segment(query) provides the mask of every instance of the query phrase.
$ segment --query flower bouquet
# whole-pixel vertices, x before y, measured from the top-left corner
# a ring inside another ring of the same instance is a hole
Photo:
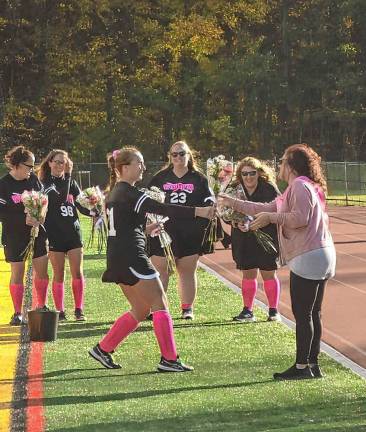
[[[47,195],[40,191],[24,191],[21,195],[21,201],[25,208],[25,212],[31,217],[36,220],[41,224],[43,223],[47,212],[48,206],[48,199]],[[22,254],[24,261],[30,260],[31,262],[33,255],[34,251],[35,241],[38,236],[39,232],[39,226],[32,226],[30,235],[30,239],[27,246]]]
[[[219,155],[215,157],[208,159],[206,164],[207,168],[207,175],[209,186],[213,193],[216,198],[221,191],[224,185],[223,181],[222,174],[225,171],[230,167],[230,171],[233,172],[233,163],[227,160],[224,155]],[[207,244],[207,253],[212,253],[214,249],[214,244],[221,238],[219,237],[223,235],[221,227],[218,222],[216,215],[209,223],[206,228],[202,244],[204,250],[206,250],[205,244]]]
[[[160,230],[158,235],[161,247],[163,248],[164,254],[167,260],[167,266],[168,274],[172,274],[176,269],[175,262],[175,258],[172,251],[171,246],[172,240],[169,234],[165,230],[163,225],[169,218],[159,215],[149,213],[147,215],[149,223],[156,223],[160,224]],[[165,200],[165,193],[158,188],[153,186],[149,189],[146,188],[140,189],[148,196],[156,201],[163,203]]]
[[[91,248],[94,244],[95,234],[97,231],[97,250],[99,254],[102,253],[103,249],[106,247],[108,234],[106,219],[105,208],[104,203],[105,199],[104,195],[98,186],[93,186],[95,187],[90,187],[82,191],[77,198],[77,202],[82,206],[88,209],[93,217],[92,220],[92,225],[91,232],[88,243],[87,248]]]
[[[260,229],[254,231],[250,231],[250,223],[255,219],[252,217],[236,211],[231,208],[227,207],[222,207],[218,209],[218,213],[221,219],[225,222],[233,225],[234,227],[240,224],[244,226],[244,231],[248,231],[255,236],[257,241],[265,251],[267,253],[272,254],[276,254],[277,250],[271,236]],[[237,199],[246,200],[247,198],[244,189],[240,183],[236,186],[229,185],[225,190],[225,194],[226,194]]]

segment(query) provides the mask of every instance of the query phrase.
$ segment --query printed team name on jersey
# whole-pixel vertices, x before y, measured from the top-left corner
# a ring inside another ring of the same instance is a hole
[[[190,193],[192,193],[194,190],[194,185],[191,183],[172,183],[168,182],[168,183],[163,184],[163,190],[166,191],[184,191]]]
[[[12,201],[16,204],[22,203],[21,202],[21,194],[17,193],[13,193],[11,197]]]

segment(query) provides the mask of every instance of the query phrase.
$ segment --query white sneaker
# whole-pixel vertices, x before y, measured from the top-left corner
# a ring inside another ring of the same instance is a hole
[[[183,309],[182,312],[182,319],[191,320],[195,319],[194,318],[194,316],[192,308],[188,308],[190,309]]]

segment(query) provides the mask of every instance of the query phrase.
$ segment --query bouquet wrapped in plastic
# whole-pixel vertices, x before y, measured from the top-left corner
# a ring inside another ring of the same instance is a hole
[[[106,220],[105,207],[104,203],[105,199],[104,195],[98,186],[94,186],[84,189],[79,195],[76,200],[82,206],[88,209],[91,213],[93,215],[91,232],[88,243],[87,247],[89,248],[94,246],[95,235],[97,232],[97,250],[99,254],[105,249],[107,242],[108,233]]]
[[[172,240],[169,234],[165,230],[163,224],[170,218],[159,215],[149,213],[147,216],[150,223],[159,223],[160,227],[158,234],[160,244],[163,249],[167,261],[167,265],[168,275],[174,272],[176,268],[175,263],[175,258],[172,251],[171,246]],[[146,188],[140,189],[148,196],[156,201],[163,203],[165,200],[165,193],[158,188],[154,186],[149,189]]]
[[[37,221],[41,224],[44,222],[46,215],[48,207],[48,199],[47,195],[40,191],[24,191],[21,195],[21,201],[25,208],[25,212],[31,217]],[[33,255],[34,251],[35,241],[38,236],[39,232],[39,226],[33,226],[31,230],[30,239],[26,249],[22,252],[24,261],[30,260],[31,262]]]
[[[218,209],[218,213],[221,219],[225,222],[236,226],[239,224],[242,226],[244,232],[249,230],[251,234],[255,236],[257,241],[265,251],[267,253],[272,254],[276,254],[277,250],[275,245],[271,236],[260,229],[254,231],[250,231],[250,223],[255,219],[252,217],[238,212],[228,207],[222,207]],[[247,198],[241,183],[236,186],[229,185],[225,190],[225,194],[226,194],[237,199],[246,200]]]

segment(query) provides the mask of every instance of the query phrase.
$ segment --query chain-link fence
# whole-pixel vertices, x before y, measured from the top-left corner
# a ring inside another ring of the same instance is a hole
[[[324,170],[327,178],[328,188],[328,201],[335,202],[346,205],[366,205],[366,163],[350,162],[324,162]],[[106,163],[88,163],[86,164],[74,163],[73,176],[79,184],[82,189],[92,185],[99,185],[104,188],[108,184],[109,178],[109,171]],[[149,180],[165,163],[158,161],[149,161],[147,164],[147,170],[144,176],[143,184],[146,184]],[[7,170],[4,164],[0,164],[0,176],[5,174]],[[277,160],[268,161],[270,165],[277,167]]]

